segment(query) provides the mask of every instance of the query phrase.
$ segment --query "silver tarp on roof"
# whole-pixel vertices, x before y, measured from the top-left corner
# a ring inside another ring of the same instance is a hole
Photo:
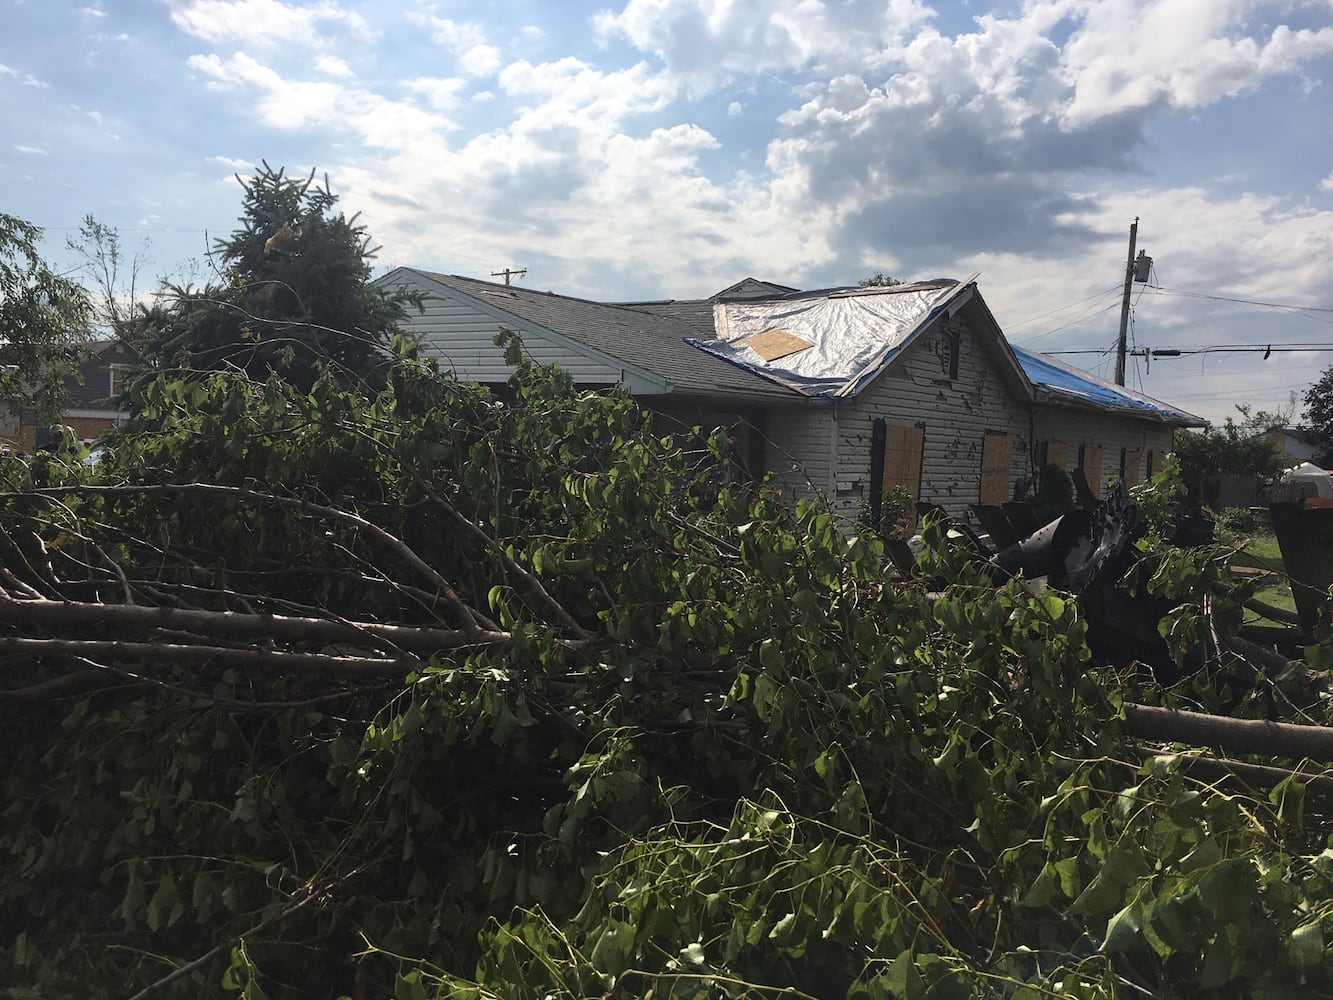
[[[717,340],[691,342],[705,350],[810,395],[841,395],[855,386],[862,376],[878,370],[931,317],[937,307],[955,295],[959,284],[952,281],[891,288],[748,302],[719,302],[714,306]],[[745,341],[778,330],[812,345],[768,361]]]

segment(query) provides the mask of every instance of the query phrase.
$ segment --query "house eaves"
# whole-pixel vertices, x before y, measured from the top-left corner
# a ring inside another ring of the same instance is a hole
[[[1047,356],[1013,347],[1013,352],[1037,390],[1037,402],[1126,416],[1182,427],[1207,427],[1206,420],[1149,396],[1099,378]]]

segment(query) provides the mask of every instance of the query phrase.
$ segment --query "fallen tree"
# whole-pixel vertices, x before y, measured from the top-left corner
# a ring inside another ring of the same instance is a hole
[[[1184,726],[1145,729],[1134,680],[1092,664],[1077,600],[994,580],[932,528],[927,573],[943,592],[886,582],[883,547],[872,535],[848,539],[816,504],[791,512],[769,490],[726,482],[727,439],[714,434],[707,455],[655,434],[624,395],[580,393],[560,374],[517,361],[509,400],[455,382],[404,356],[373,395],[322,380],[309,391],[224,373],[138,385],[153,430],[125,435],[95,470],[49,458],[0,466],[0,710],[3,714],[5,826],[0,834],[0,983],[0,995],[194,996],[227,988],[249,996],[683,996],[1154,995],[1311,988],[1329,980],[1322,914],[1332,909],[1323,777],[1300,763],[1311,747],[1282,741],[1257,762],[1169,752]]]

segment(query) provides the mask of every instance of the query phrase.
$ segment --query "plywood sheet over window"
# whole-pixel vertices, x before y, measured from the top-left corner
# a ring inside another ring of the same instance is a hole
[[[771,362],[812,347],[812,342],[782,329],[774,329],[744,338],[738,342],[754,351],[766,362]]]
[[[924,448],[924,428],[919,426],[888,425],[885,429],[885,441],[883,489],[885,495],[896,486],[902,485],[908,490],[913,501],[920,500],[922,459]]]
[[[979,503],[989,505],[999,505],[1010,499],[1009,481],[1011,462],[1011,439],[1007,433],[987,431],[983,443]]]
[[[1101,498],[1104,493],[1103,458],[1103,450],[1102,446],[1087,445],[1082,450],[1082,466],[1089,488],[1095,497]]]
[[[1136,485],[1140,482],[1140,449],[1125,449],[1123,453],[1122,468],[1122,478],[1128,487]]]
[[[1045,464],[1058,466],[1062,469],[1066,467],[1067,455],[1067,447],[1065,442],[1053,439],[1045,442]]]

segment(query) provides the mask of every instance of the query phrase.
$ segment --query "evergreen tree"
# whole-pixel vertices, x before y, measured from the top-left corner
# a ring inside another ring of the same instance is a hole
[[[297,181],[264,163],[252,178],[239,180],[245,192],[238,230],[214,244],[219,279],[200,289],[170,286],[164,303],[145,313],[135,339],[147,359],[157,368],[205,370],[239,369],[260,380],[274,372],[299,388],[308,389],[322,370],[331,370],[344,384],[382,385],[385,356],[408,304],[420,304],[419,297],[370,285],[371,263],[375,253],[362,225],[334,210],[337,200],[326,180],[316,184],[314,174]]]

